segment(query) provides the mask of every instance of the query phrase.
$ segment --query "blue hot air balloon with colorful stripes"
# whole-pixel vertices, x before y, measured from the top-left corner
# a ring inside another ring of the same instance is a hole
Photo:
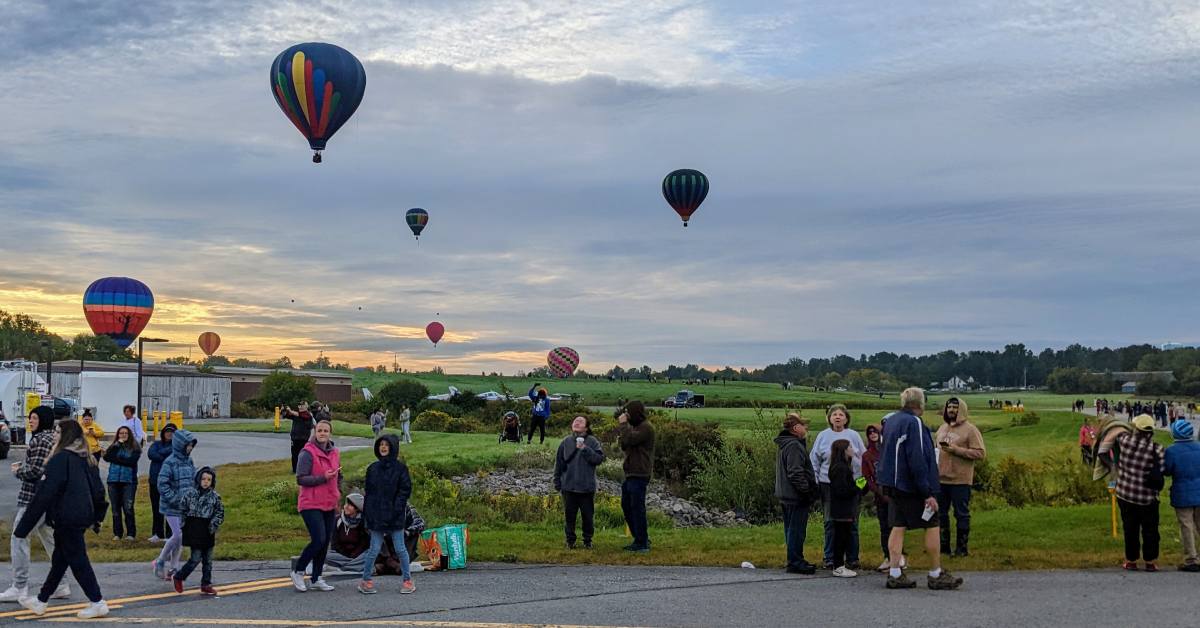
[[[325,43],[310,42],[293,45],[279,54],[272,64],[270,76],[271,88],[278,106],[307,140],[314,151],[313,162],[319,163],[327,142],[348,120],[360,105],[365,91],[366,77],[362,64],[353,54],[338,46]]]
[[[90,284],[84,293],[83,304],[84,313],[91,329],[97,335],[104,335],[111,338],[122,348],[128,347],[147,325],[152,315],[154,307],[154,298],[150,289],[143,282],[127,277],[106,277],[97,280]]]

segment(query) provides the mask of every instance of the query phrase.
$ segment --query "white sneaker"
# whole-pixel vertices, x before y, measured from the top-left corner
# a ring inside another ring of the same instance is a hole
[[[26,596],[19,599],[18,601],[21,606],[30,611],[37,616],[41,616],[46,613],[47,605],[35,597],[30,597]]]
[[[416,573],[425,571],[423,565],[419,562],[411,562],[410,565],[410,573]]]
[[[124,538],[127,541],[133,542],[131,541],[136,541],[135,537],[131,535]]]
[[[325,582],[323,578],[318,578],[317,580],[312,582],[309,588],[314,588],[321,591],[326,591],[326,592],[335,590],[335,587]]]
[[[843,578],[852,578],[858,575],[855,571],[853,571],[843,566],[842,567],[838,567],[833,570],[832,575],[836,577]]]
[[[71,595],[71,589],[67,583],[63,583],[56,589],[54,593],[51,597],[51,599],[68,599]]]
[[[18,588],[14,585],[8,589],[1,593],[0,594],[0,602],[18,602],[22,597],[27,597],[28,593],[28,587]]]
[[[163,542],[163,539],[162,539],[156,535],[152,535],[154,536],[149,537],[148,542],[155,543],[159,543]]]
[[[304,581],[304,572],[297,572],[293,571],[290,575],[294,588],[300,592],[307,592],[308,588]]]
[[[120,541],[121,539],[121,537],[114,535],[112,538],[113,541]]]
[[[907,566],[907,561],[905,556],[902,555],[899,566],[902,569],[906,569],[908,565]]]
[[[99,618],[108,615],[109,609],[105,600],[101,600],[90,604],[82,610],[77,613],[77,617],[81,619],[86,619]]]
[[[890,568],[890,561],[884,560],[877,569],[877,571],[882,572],[888,572]]]

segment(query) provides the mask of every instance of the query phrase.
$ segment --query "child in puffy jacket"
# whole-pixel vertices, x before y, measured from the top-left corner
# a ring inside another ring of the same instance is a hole
[[[184,589],[184,582],[198,564],[202,564],[201,595],[212,596],[217,594],[212,585],[212,560],[215,543],[215,534],[224,521],[224,510],[222,500],[215,487],[216,483],[215,471],[209,467],[204,467],[195,474],[195,489],[184,496],[182,508],[184,521],[183,526],[183,544],[190,548],[190,558],[173,576],[175,592],[182,593]]]
[[[1171,505],[1175,509],[1180,528],[1184,557],[1180,570],[1188,572],[1200,572],[1200,559],[1197,555],[1196,540],[1197,531],[1200,527],[1200,443],[1196,443],[1193,425],[1184,417],[1173,422],[1171,430],[1175,443],[1166,449],[1164,457],[1164,475],[1173,477],[1170,493]]]

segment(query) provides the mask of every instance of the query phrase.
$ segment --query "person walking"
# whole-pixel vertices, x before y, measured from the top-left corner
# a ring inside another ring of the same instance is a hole
[[[950,540],[950,516],[952,507],[957,527],[956,541],[953,553],[953,557],[965,557],[969,555],[970,513],[971,488],[974,480],[974,467],[976,462],[985,458],[986,452],[981,433],[969,420],[969,411],[966,401],[952,396],[945,404],[943,410],[943,424],[938,428],[935,441],[940,449],[938,460],[938,473],[940,488],[938,496],[938,511],[940,519],[940,552],[945,555],[951,555]]]
[[[401,443],[410,444],[413,442],[410,429],[412,412],[409,407],[405,406],[400,414],[401,432]]]
[[[302,592],[308,591],[310,587],[304,583],[305,569],[312,563],[310,586],[321,591],[331,591],[335,588],[324,581],[322,574],[325,558],[335,530],[335,521],[340,495],[341,468],[340,453],[332,439],[332,424],[326,420],[316,424],[311,438],[299,454],[296,467],[296,477],[299,488],[297,508],[310,536],[310,541],[303,551],[290,575],[295,589]]]
[[[11,468],[14,476],[21,481],[17,499],[17,509],[14,515],[13,526],[14,531],[31,503],[44,473],[45,465],[54,447],[54,428],[53,409],[47,406],[37,406],[28,415],[28,443],[23,461],[12,463]],[[0,594],[0,602],[18,602],[22,597],[26,597],[31,560],[31,545],[27,534],[19,537],[14,532],[10,540],[10,557],[14,584]],[[52,556],[56,547],[51,528],[43,520],[32,526],[30,531],[38,537],[47,555]],[[55,599],[64,599],[70,596],[70,585],[64,584],[51,596]]]
[[[1172,433],[1175,443],[1166,448],[1164,456],[1164,474],[1173,478],[1170,494],[1171,504],[1175,511],[1179,524],[1184,561],[1179,567],[1180,571],[1193,572],[1200,572],[1200,558],[1197,554],[1196,538],[1200,525],[1200,443],[1196,443],[1193,425],[1185,418],[1179,418],[1172,425]]]
[[[852,464],[856,458],[847,439],[839,439],[832,443],[829,467],[829,500],[828,517],[833,523],[833,573],[835,577],[850,578],[859,575],[848,564],[851,531],[858,517],[859,507],[859,500],[866,486],[865,480],[861,478],[856,479]]]
[[[928,574],[927,585],[929,589],[938,590],[957,589],[964,581],[941,567],[939,548],[940,534],[936,515],[938,508],[936,496],[939,491],[937,463],[931,434],[920,418],[925,409],[925,392],[919,388],[907,388],[901,394],[901,409],[887,417],[884,427],[882,456],[877,469],[877,482],[882,485],[890,498],[889,515],[892,528],[889,538],[889,574],[886,585],[888,589],[914,588],[917,584],[901,570],[905,532],[909,529],[925,529],[925,548],[931,559],[932,567]]]
[[[152,543],[163,542],[168,535],[165,519],[160,510],[160,495],[157,484],[163,463],[172,454],[172,439],[177,427],[170,422],[160,430],[159,438],[150,445],[147,451],[147,457],[150,461],[148,485],[151,503],[152,523],[152,535],[148,540]]]
[[[410,562],[404,536],[406,524],[407,504],[412,492],[412,481],[406,464],[398,459],[399,443],[397,437],[389,434],[375,440],[375,453],[377,460],[367,468],[365,481],[364,520],[370,535],[370,545],[365,555],[361,582],[357,585],[359,592],[365,594],[378,593],[373,581],[374,565],[384,543],[385,536],[391,537],[403,578],[400,593],[410,594],[415,592],[415,585],[411,579]]]
[[[1145,571],[1156,572],[1160,545],[1158,493],[1163,487],[1164,448],[1153,440],[1155,419],[1146,413],[1134,418],[1132,432],[1115,431],[1104,439],[1098,448],[1098,454],[1107,454],[1117,447],[1116,465],[1117,471],[1116,495],[1124,530],[1125,560],[1122,566],[1125,570],[1136,571],[1139,554],[1143,558]]]
[[[576,520],[578,514],[582,514],[583,547],[591,550],[594,533],[594,501],[597,488],[596,469],[605,459],[601,443],[591,432],[589,419],[578,415],[572,422],[571,433],[561,442],[556,455],[553,482],[556,491],[561,492],[565,514],[565,541],[568,549],[576,549]]]
[[[831,449],[833,442],[840,439],[849,440],[853,456],[852,467],[856,479],[862,477],[861,466],[861,458],[866,449],[861,438],[857,432],[849,428],[851,418],[848,409],[842,404],[833,404],[827,409],[826,414],[828,427],[817,435],[810,455],[812,464],[820,487],[824,517],[824,532],[823,563],[825,569],[834,569],[833,550],[834,523],[829,514],[830,503],[829,484],[829,466],[832,458]],[[849,565],[851,570],[859,568],[859,534],[856,521],[851,524],[851,531],[848,543]]]
[[[105,436],[105,432],[101,426],[95,422],[92,410],[88,409],[83,412],[81,419],[81,426],[84,431],[86,441],[87,441],[90,453],[99,461],[102,457],[104,451],[99,440]]]
[[[540,443],[544,443],[546,424],[551,415],[551,403],[548,398],[548,394],[546,388],[540,388],[540,384],[535,383],[528,392],[528,396],[532,403],[531,416],[531,422],[528,434],[528,443],[532,442],[533,434],[535,430],[540,430]]]
[[[103,459],[109,463],[107,481],[109,497],[111,503],[114,537],[114,542],[123,538],[129,541],[136,540],[136,517],[134,508],[137,486],[137,465],[142,453],[139,444],[135,441],[131,430],[122,425],[116,432],[113,442],[104,453]]]
[[[773,439],[778,448],[775,467],[775,496],[782,504],[785,540],[787,551],[785,572],[792,574],[813,575],[816,567],[804,558],[804,546],[811,503],[819,496],[819,489],[806,446],[806,441],[809,421],[792,411],[784,420],[781,432]]]
[[[169,580],[179,567],[182,550],[183,536],[183,514],[184,500],[194,488],[196,470],[190,455],[199,441],[188,430],[176,429],[171,440],[172,454],[164,461],[156,484],[160,495],[159,509],[166,521],[171,533],[164,545],[157,559],[152,562],[155,576],[163,580]]]
[[[292,421],[290,432],[291,448],[291,465],[293,474],[297,469],[297,461],[300,453],[306,446],[311,438],[315,422],[306,402],[301,402],[295,411],[286,405],[282,413]]]
[[[625,455],[623,466],[625,478],[622,484],[622,510],[633,541],[622,549],[634,552],[648,552],[650,548],[646,508],[646,494],[653,470],[655,435],[652,424],[647,420],[644,402],[635,400],[628,403],[618,418],[618,444]]]
[[[202,565],[202,575],[200,591],[202,596],[214,596],[218,594],[212,586],[212,564],[216,533],[224,521],[225,512],[221,498],[217,492],[215,471],[207,466],[202,468],[196,473],[194,490],[190,491],[184,501],[182,510],[184,519],[183,534],[183,541],[190,551],[189,560],[173,575],[173,583],[176,593],[183,593],[185,581],[198,565]]]
[[[375,440],[378,439],[382,433],[386,425],[386,415],[383,410],[377,408],[371,415],[369,419]]]
[[[146,440],[144,428],[141,421],[136,415],[136,409],[134,405],[125,405],[123,409],[124,419],[123,427],[124,426],[129,428],[139,446],[144,444]]]
[[[13,533],[16,538],[24,538],[44,523],[53,528],[54,544],[49,572],[37,597],[21,597],[19,604],[37,616],[45,615],[49,601],[58,591],[68,567],[84,592],[89,603],[75,615],[83,620],[105,617],[109,611],[88,556],[84,533],[90,528],[97,532],[104,517],[104,488],[81,426],[75,420],[63,420],[54,429],[54,448],[44,468],[43,476],[29,505],[21,517]]]

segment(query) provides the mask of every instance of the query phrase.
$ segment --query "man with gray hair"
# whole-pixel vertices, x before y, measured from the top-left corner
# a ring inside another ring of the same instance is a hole
[[[916,587],[916,582],[909,579],[900,567],[905,533],[908,528],[925,529],[925,547],[932,560],[932,566],[927,579],[928,588],[936,590],[957,589],[963,581],[941,568],[939,548],[940,536],[937,496],[939,492],[938,468],[932,435],[920,419],[925,407],[925,392],[919,388],[908,388],[901,393],[902,409],[889,416],[884,428],[882,456],[877,469],[877,482],[890,498],[889,518],[892,528],[888,543],[890,557],[889,576],[886,585],[887,589],[903,589]]]

